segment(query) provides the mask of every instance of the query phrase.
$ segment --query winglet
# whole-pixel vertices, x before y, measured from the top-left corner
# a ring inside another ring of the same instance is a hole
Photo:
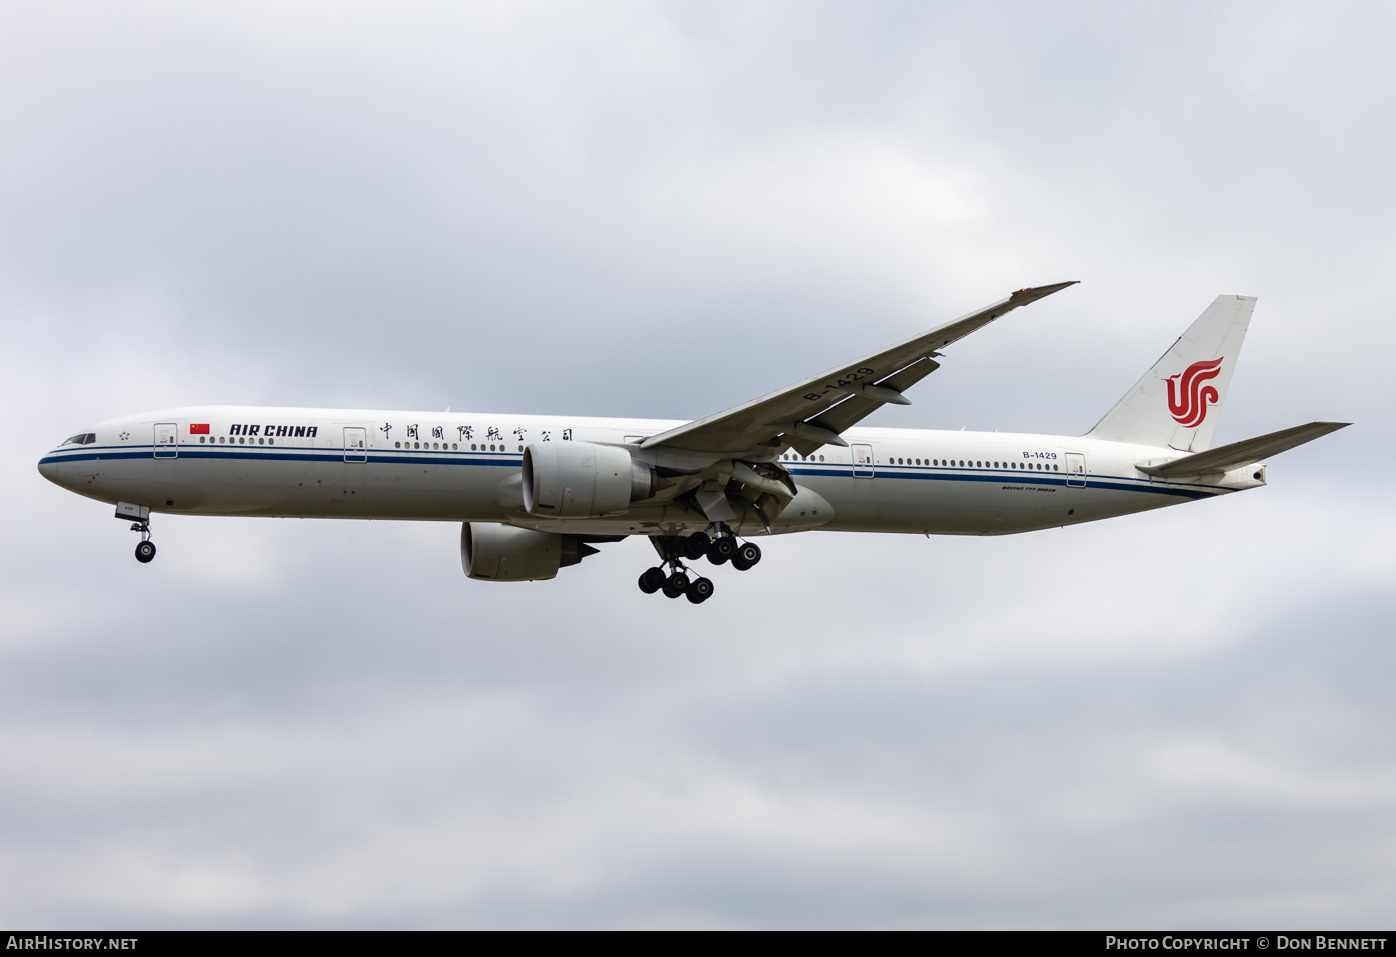
[[[1065,289],[1080,282],[1074,280],[1037,287],[1029,287],[1015,291],[1010,298],[1015,305],[1024,305]]]

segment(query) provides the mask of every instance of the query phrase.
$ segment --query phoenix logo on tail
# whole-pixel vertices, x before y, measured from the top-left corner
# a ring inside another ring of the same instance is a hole
[[[1168,402],[1170,411],[1175,420],[1182,425],[1190,428],[1198,426],[1206,418],[1208,404],[1217,402],[1219,398],[1217,390],[1210,385],[1203,386],[1203,383],[1219,375],[1224,357],[1209,361],[1200,361],[1191,365],[1181,374],[1172,376],[1167,379]]]

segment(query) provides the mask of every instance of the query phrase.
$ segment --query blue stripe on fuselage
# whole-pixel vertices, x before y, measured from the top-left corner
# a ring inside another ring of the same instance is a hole
[[[1045,473],[1022,473],[1014,471],[998,471],[986,474],[948,469],[933,471],[882,467],[875,470],[876,479],[947,481],[1028,485],[1048,485],[1073,488],[1089,488],[1173,495],[1190,499],[1200,499],[1224,493],[1228,489],[1202,489],[1184,486],[1166,486],[1113,476],[1093,479],[1088,477],[1084,485],[1070,486],[1066,475],[1049,475]],[[839,466],[816,468],[791,468],[787,467],[792,475],[809,475],[814,476],[851,473],[852,467]]]
[[[240,448],[181,448],[177,456],[154,456],[152,447],[133,449],[128,447],[114,451],[99,451],[76,454],[51,454],[41,459],[39,464],[54,464],[79,461],[108,460],[214,458],[265,461],[298,461],[349,464],[365,464],[364,460],[346,459],[343,450],[286,449],[248,450]],[[390,454],[369,454],[366,461],[381,464],[430,464],[496,466],[522,466],[522,456],[515,454],[480,458],[480,453],[463,452],[425,455],[413,452]]]
[[[875,470],[875,478],[885,479],[948,481],[1053,486],[1162,494],[1194,499],[1210,497],[1230,491],[1226,489],[1201,489],[1194,486],[1172,486],[1114,476],[1087,478],[1085,486],[1069,486],[1067,475],[994,471],[987,474],[941,468],[933,470],[883,467]],[[297,448],[254,450],[237,447],[196,447],[180,446],[176,456],[160,457],[175,460],[181,458],[213,459],[217,458],[259,461],[317,462],[331,464],[366,464],[362,461],[346,460],[341,449]],[[522,456],[501,454],[483,457],[477,452],[432,452],[403,451],[367,454],[367,463],[384,464],[420,464],[516,467],[522,464]],[[51,453],[40,460],[40,465],[82,461],[155,459],[154,446],[128,447],[105,447],[79,453]],[[815,468],[786,467],[792,475],[849,477],[854,467],[831,464]]]

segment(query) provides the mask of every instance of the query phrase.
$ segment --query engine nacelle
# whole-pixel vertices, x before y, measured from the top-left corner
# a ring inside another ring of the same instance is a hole
[[[525,449],[522,467],[522,490],[526,512],[539,517],[575,518],[626,512],[631,502],[651,497],[664,483],[649,466],[634,461],[628,451],[622,448],[579,442],[540,442],[529,444]]]
[[[598,550],[582,541],[580,536],[549,533],[499,524],[467,522],[463,524],[461,543],[462,564],[467,577],[478,580],[507,581],[549,580],[555,577],[559,568],[575,564]]]

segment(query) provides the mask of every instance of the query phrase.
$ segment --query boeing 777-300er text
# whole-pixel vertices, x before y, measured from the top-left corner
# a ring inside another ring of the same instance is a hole
[[[713,594],[713,583],[684,565],[702,558],[746,571],[762,557],[752,537],[814,530],[989,535],[1025,532],[1103,519],[1265,485],[1263,459],[1341,428],[1348,423],[1316,422],[1211,449],[1211,440],[1255,302],[1254,297],[1220,295],[1096,426],[1082,437],[856,427],[857,423],[885,404],[906,405],[905,390],[939,368],[943,349],[1001,316],[1073,284],[1062,283],[1027,289],[907,341],[719,414],[693,421],[223,406],[187,407],[108,421],[69,438],[38,462],[42,476],[72,491],[116,506],[116,515],[141,534],[135,557],[149,563],[156,551],[149,534],[151,513],[450,521],[462,522],[461,561],[469,578],[497,581],[543,580],[597,552],[596,544],[647,535],[661,558],[638,579],[641,590],[700,603]]]

